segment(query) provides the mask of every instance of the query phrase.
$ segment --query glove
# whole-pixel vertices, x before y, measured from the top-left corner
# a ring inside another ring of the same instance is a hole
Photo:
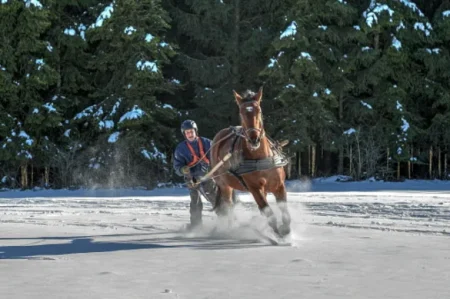
[[[182,168],[181,166],[180,172],[185,175],[189,174],[190,172],[190,168],[187,166],[183,166]]]
[[[207,173],[209,170],[209,165],[205,163],[201,163],[201,170],[203,173]]]
[[[195,188],[197,186],[196,183],[196,179],[194,178],[189,178],[185,177],[186,186],[190,189]]]

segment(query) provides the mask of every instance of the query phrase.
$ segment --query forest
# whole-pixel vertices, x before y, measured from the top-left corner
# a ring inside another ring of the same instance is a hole
[[[173,151],[182,138],[179,125],[186,119],[196,120],[200,135],[212,139],[219,130],[239,123],[238,109],[232,91],[257,90],[263,86],[262,108],[266,133],[275,140],[290,140],[284,151],[291,159],[286,169],[289,179],[309,178],[344,174],[355,180],[376,179],[391,181],[410,179],[449,179],[450,127],[450,0],[440,0],[127,0],[99,1],[89,0],[0,0],[0,188],[21,188],[139,187],[152,188],[180,182],[172,168]]]

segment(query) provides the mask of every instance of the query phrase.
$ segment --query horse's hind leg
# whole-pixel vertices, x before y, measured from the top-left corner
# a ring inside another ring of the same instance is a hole
[[[289,234],[290,232],[290,228],[291,218],[287,205],[287,194],[284,183],[274,192],[273,193],[276,199],[276,201],[280,209],[282,217],[282,224],[279,229],[279,233],[284,236]]]
[[[229,187],[219,187],[218,190],[216,200],[216,207],[215,205],[216,214],[220,217],[228,217],[228,225],[231,226],[232,224],[232,214],[233,204],[232,199],[233,189]]]

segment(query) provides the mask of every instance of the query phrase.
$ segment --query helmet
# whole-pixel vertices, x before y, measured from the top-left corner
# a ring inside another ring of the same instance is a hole
[[[185,120],[181,125],[181,132],[184,136],[184,131],[190,129],[195,129],[196,132],[198,132],[198,128],[196,123],[192,120]]]

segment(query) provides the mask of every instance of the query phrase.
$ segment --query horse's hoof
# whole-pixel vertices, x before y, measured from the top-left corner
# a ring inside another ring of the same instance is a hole
[[[282,237],[286,236],[286,235],[290,234],[291,230],[289,225],[284,225],[284,224],[280,226],[278,230],[279,235]]]

